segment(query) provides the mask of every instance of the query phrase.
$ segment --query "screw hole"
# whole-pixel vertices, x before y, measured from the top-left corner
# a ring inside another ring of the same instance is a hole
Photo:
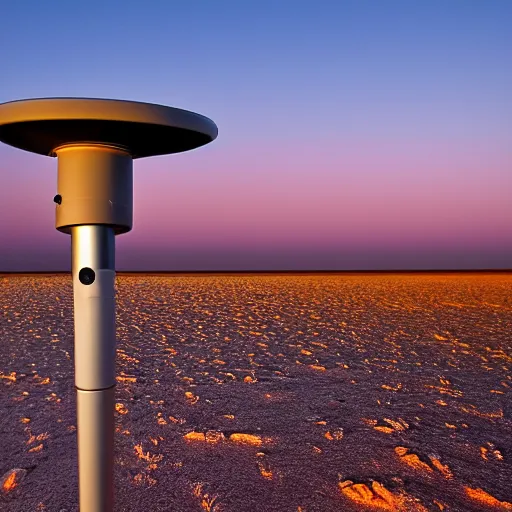
[[[95,278],[95,274],[94,270],[88,267],[83,267],[79,272],[79,280],[82,284],[86,285],[90,285],[94,282]]]

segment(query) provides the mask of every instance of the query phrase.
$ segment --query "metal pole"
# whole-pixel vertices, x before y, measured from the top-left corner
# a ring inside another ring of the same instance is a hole
[[[115,401],[115,295],[114,291],[115,271],[115,234],[113,228],[105,225],[83,225],[71,227],[72,247],[72,271],[74,299],[75,355],[75,384],[77,392],[77,420],[80,512],[113,512],[114,407]]]

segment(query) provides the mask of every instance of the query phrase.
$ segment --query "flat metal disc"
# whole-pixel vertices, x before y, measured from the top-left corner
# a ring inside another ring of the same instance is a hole
[[[60,146],[72,143],[97,143],[121,146],[131,153],[133,158],[138,158],[182,152],[194,149],[212,141],[217,137],[218,129],[214,122],[204,116],[188,111],[176,108],[153,104],[120,100],[79,98],[46,98],[22,100],[0,104],[0,141],[23,150],[49,156],[56,156],[54,150]]]

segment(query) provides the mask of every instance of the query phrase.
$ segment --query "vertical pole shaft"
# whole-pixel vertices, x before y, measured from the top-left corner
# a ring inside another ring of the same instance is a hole
[[[115,296],[114,292],[115,270],[115,229],[105,225],[82,225],[71,228],[72,248],[72,269],[74,300],[75,350],[75,384],[77,391],[77,417],[79,496],[80,512],[113,512],[113,481],[115,378]]]

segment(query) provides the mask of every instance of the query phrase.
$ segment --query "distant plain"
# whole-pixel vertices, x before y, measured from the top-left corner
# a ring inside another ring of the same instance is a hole
[[[411,511],[459,511],[512,510],[512,273],[417,274],[282,275],[117,275],[117,364],[115,486],[116,511],[317,512],[368,510]],[[73,295],[70,275],[0,276],[0,480],[0,511],[78,511],[75,400],[73,373]]]

